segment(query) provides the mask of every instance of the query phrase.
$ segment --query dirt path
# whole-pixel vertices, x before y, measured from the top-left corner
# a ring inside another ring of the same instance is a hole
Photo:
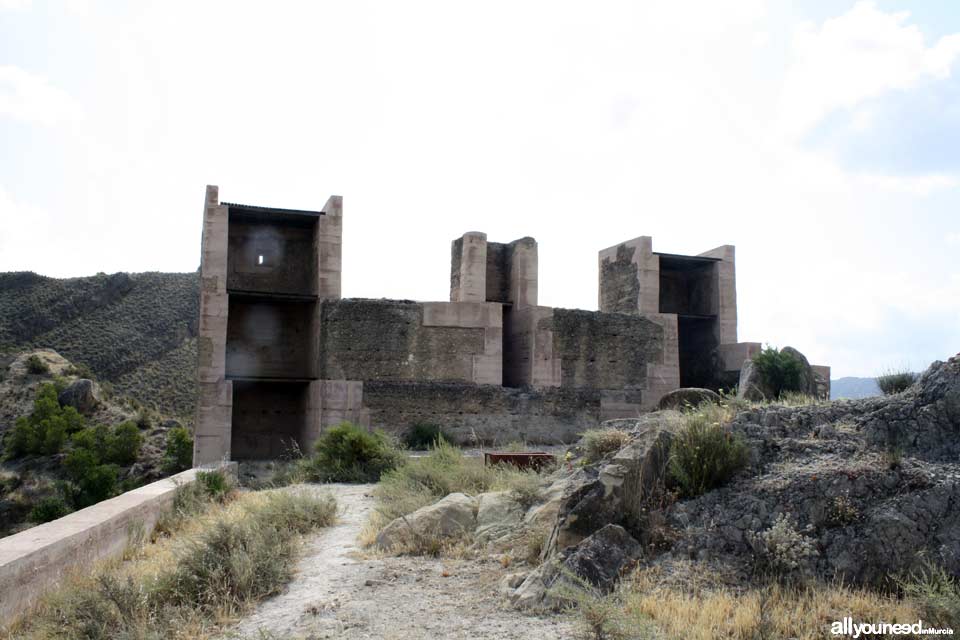
[[[308,542],[296,576],[284,593],[264,602],[235,628],[230,637],[278,640],[334,638],[347,640],[440,638],[501,640],[534,638],[549,640],[576,637],[573,623],[565,616],[532,616],[513,610],[497,592],[498,581],[503,571],[497,562],[490,560],[455,560],[403,557],[372,557],[358,547],[357,538],[373,507],[372,485],[327,485],[316,490],[330,490],[338,500],[342,516],[336,525],[321,532]]]

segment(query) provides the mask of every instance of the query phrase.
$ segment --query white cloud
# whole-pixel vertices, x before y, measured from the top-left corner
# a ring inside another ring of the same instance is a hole
[[[12,10],[13,11],[19,11],[28,9],[32,4],[32,0],[0,0],[0,11]]]
[[[890,192],[911,194],[922,197],[928,196],[934,192],[957,187],[960,182],[957,177],[943,174],[933,174],[929,175],[910,176],[902,175],[865,175],[859,176],[859,180],[867,186]]]
[[[795,138],[807,132],[829,114],[838,109],[852,109],[862,102],[890,91],[915,88],[924,80],[949,78],[952,66],[960,54],[960,34],[946,35],[929,47],[925,44],[923,34],[916,25],[907,24],[909,12],[884,13],[870,1],[861,1],[845,14],[825,21],[820,28],[808,23],[797,30],[792,43],[793,63],[786,74],[781,99],[781,114],[779,132],[789,138]]]
[[[79,119],[81,115],[80,106],[69,94],[51,84],[42,76],[31,73],[13,65],[0,65],[0,115],[32,123],[50,126]]]
[[[948,232],[945,237],[946,243],[951,246],[960,246],[960,231],[955,232]]]

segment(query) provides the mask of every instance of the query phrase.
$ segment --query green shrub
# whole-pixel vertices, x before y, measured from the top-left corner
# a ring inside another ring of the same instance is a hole
[[[767,346],[753,357],[753,363],[757,367],[764,382],[775,398],[779,398],[784,392],[802,392],[804,368],[802,364],[798,359],[771,346]]]
[[[71,376],[75,376],[82,379],[86,379],[95,380],[95,376],[92,370],[86,365],[82,363],[73,363],[63,371],[64,375]]]
[[[628,432],[609,428],[587,430],[583,435],[583,444],[586,462],[591,463],[595,462],[610,454],[618,451],[629,442],[630,436]]]
[[[17,419],[5,442],[6,456],[13,459],[27,455],[50,455],[60,452],[69,435],[82,429],[85,423],[84,417],[71,406],[61,407],[57,399],[57,390],[53,384],[45,383],[38,388],[32,414]]]
[[[877,377],[875,379],[881,391],[884,395],[891,395],[902,392],[914,384],[919,378],[918,374],[909,371],[903,370],[894,371],[890,370]]]
[[[191,468],[193,457],[193,439],[189,431],[181,425],[170,429],[167,434],[162,466],[165,473],[172,474]]]
[[[670,475],[684,497],[698,496],[723,484],[739,470],[746,466],[749,458],[748,448],[741,438],[733,435],[718,422],[714,422],[704,413],[691,414],[685,418],[685,425],[672,440],[669,464]]]
[[[198,471],[196,475],[196,482],[205,492],[210,497],[216,500],[222,500],[225,495],[232,489],[232,483],[223,471],[217,471]]]
[[[150,429],[153,425],[153,416],[151,411],[147,408],[142,408],[138,411],[135,423],[138,428],[144,430]]]
[[[315,456],[307,462],[306,469],[310,480],[325,482],[369,482],[379,480],[384,472],[395,468],[402,464],[404,457],[382,432],[369,432],[361,427],[346,422],[325,431],[317,442]]]
[[[70,513],[70,509],[61,496],[48,496],[41,499],[31,510],[28,519],[32,522],[40,524],[52,521],[60,518]]]
[[[107,443],[105,461],[123,466],[133,464],[138,458],[141,448],[143,439],[136,424],[130,421],[119,424],[115,427]]]
[[[407,448],[417,450],[427,449],[436,443],[438,439],[442,438],[447,442],[453,442],[453,440],[439,425],[431,424],[418,423],[411,426],[405,433],[403,437],[404,444]]]
[[[960,628],[960,581],[953,577],[944,569],[938,566],[929,565],[908,580],[900,583],[905,595],[915,600],[923,610],[925,615],[924,620],[928,620],[935,626],[943,628],[949,627],[955,629]]]
[[[26,366],[28,373],[36,375],[42,375],[49,374],[50,370],[49,366],[45,361],[35,354],[28,357],[26,361]]]

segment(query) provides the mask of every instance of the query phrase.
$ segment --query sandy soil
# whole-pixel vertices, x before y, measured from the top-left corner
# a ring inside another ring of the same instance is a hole
[[[498,594],[497,585],[505,570],[494,560],[458,560],[404,557],[376,557],[358,548],[357,538],[372,509],[371,485],[327,485],[316,490],[329,490],[336,496],[342,512],[338,523],[309,540],[295,578],[286,592],[266,601],[232,630],[228,637],[279,640],[334,638],[348,639],[408,639],[431,638],[507,640],[533,638],[549,640],[576,637],[574,622],[566,616],[535,616],[516,611]]]

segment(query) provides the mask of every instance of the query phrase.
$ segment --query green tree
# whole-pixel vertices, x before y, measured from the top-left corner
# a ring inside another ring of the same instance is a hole
[[[31,414],[17,419],[6,441],[7,457],[12,459],[28,455],[50,455],[60,452],[69,435],[83,429],[86,420],[72,406],[60,407],[57,397],[57,390],[53,384],[47,383],[39,386]]]

